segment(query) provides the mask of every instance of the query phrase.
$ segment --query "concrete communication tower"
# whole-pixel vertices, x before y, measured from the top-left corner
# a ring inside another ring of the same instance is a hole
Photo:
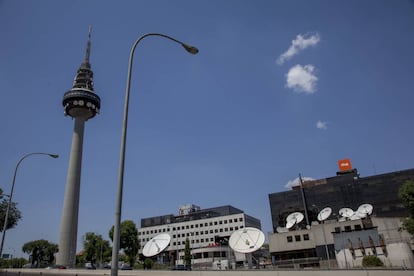
[[[74,118],[74,126],[70,156],[68,168],[66,187],[65,193],[60,232],[59,251],[57,255],[56,263],[70,268],[75,266],[76,245],[77,241],[78,219],[80,187],[82,156],[83,146],[84,126],[86,121],[94,117],[100,111],[100,100],[99,96],[95,94],[93,86],[93,74],[89,60],[91,44],[91,27],[89,31],[85,57],[77,72],[73,85],[73,88],[64,94],[62,103],[64,108],[64,115]]]

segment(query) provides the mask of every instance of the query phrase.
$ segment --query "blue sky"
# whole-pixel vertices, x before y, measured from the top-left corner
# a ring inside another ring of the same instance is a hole
[[[16,228],[7,232],[4,252],[15,252],[19,256],[22,245],[30,240],[45,239],[58,244],[64,192],[74,120],[64,116],[61,101],[64,93],[72,88],[72,81],[84,55],[89,24],[93,27],[91,58],[96,93],[102,98],[101,114],[86,123],[82,172],[78,241],[78,251],[84,234],[92,230],[109,239],[107,234],[114,221],[116,191],[124,98],[129,52],[135,39],[148,32],[163,33],[197,46],[201,52],[195,56],[189,55],[177,45],[159,37],[146,38],[136,50],[132,77],[124,189],[123,219],[133,219],[139,227],[141,218],[176,213],[180,205],[192,203],[206,208],[230,204],[260,219],[265,233],[272,230],[268,194],[286,190],[286,185],[299,175],[317,179],[336,175],[338,159],[349,158],[362,176],[412,168],[414,163],[414,131],[412,126],[414,94],[413,72],[414,56],[414,1],[170,1],[10,1],[0,0],[0,85],[2,98],[0,148],[0,187],[7,193],[10,189],[13,171],[19,158],[27,153],[40,151],[60,154],[59,160],[35,155],[23,161],[17,175],[14,198],[23,214],[23,219]]]

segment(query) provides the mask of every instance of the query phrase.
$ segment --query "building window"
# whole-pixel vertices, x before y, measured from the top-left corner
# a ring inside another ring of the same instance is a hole
[[[232,219],[229,219],[229,223],[232,223],[233,222]]]
[[[361,230],[362,229],[361,225],[358,224],[354,226],[355,230]]]
[[[216,222],[215,220],[214,225],[217,225],[217,221]]]
[[[308,239],[309,241],[309,234],[304,234],[303,236],[303,240],[307,241]]]
[[[195,228],[194,227],[194,225],[191,225],[191,229]]]
[[[223,232],[223,230],[224,229],[220,228],[220,232]]]
[[[236,219],[235,217],[234,222],[237,222],[237,218]]]
[[[175,229],[177,228],[173,227],[173,231],[177,230]]]
[[[300,240],[301,242],[301,236],[299,235],[295,235],[295,241],[299,242]]]
[[[239,218],[239,221],[242,222],[243,220],[243,218]]]
[[[224,223],[227,224],[229,222],[226,220],[224,220]]]
[[[224,231],[227,232],[228,232],[228,228],[225,228]]]
[[[210,230],[210,234],[214,233],[213,232],[213,230]]]
[[[211,222],[208,224],[211,226],[214,224]]]
[[[239,228],[238,226],[235,226],[235,227],[236,232]]]
[[[341,232],[341,228],[339,227],[335,227],[334,231],[335,229],[335,233],[337,233]]]
[[[230,231],[233,231],[233,227],[230,227]]]
[[[345,226],[345,230],[346,232],[350,232],[352,230],[351,226]]]
[[[289,243],[293,242],[293,240],[292,236],[287,236],[287,242]]]
[[[219,223],[220,225],[224,223],[220,220]]]

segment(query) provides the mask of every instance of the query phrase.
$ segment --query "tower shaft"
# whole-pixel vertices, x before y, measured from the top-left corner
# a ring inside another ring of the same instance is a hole
[[[67,177],[61,225],[59,247],[59,251],[56,263],[68,267],[74,267],[75,263],[78,222],[80,190],[81,168],[82,161],[83,142],[85,119],[81,118],[75,118],[74,130],[72,138],[72,142]]]

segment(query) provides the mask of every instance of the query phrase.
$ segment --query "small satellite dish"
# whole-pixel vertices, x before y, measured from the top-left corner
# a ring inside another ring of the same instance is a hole
[[[149,240],[145,245],[142,252],[144,256],[149,257],[154,256],[162,252],[169,244],[171,240],[171,238],[169,234],[167,234],[163,233],[156,236]]]
[[[319,221],[323,221],[327,219],[331,214],[332,213],[332,209],[329,207],[325,207],[327,208],[322,209],[319,213],[317,217],[317,218]]]
[[[373,206],[370,204],[363,204],[358,207],[357,212],[362,214],[371,215],[373,210]]]
[[[286,222],[293,221],[295,222],[293,223],[299,223],[304,219],[304,215],[300,212],[295,212],[290,214],[289,214],[286,219]]]
[[[247,228],[240,229],[232,233],[229,240],[229,246],[235,251],[241,253],[250,253],[255,251],[259,249],[263,244],[265,240],[264,233],[260,230],[256,228],[250,227],[245,227]]]
[[[343,208],[339,210],[339,214],[343,217],[349,218],[353,216],[352,215],[354,214],[354,211],[352,209],[348,208]]]
[[[294,218],[290,220],[286,223],[286,229],[289,229],[293,227],[296,223],[296,219]]]

